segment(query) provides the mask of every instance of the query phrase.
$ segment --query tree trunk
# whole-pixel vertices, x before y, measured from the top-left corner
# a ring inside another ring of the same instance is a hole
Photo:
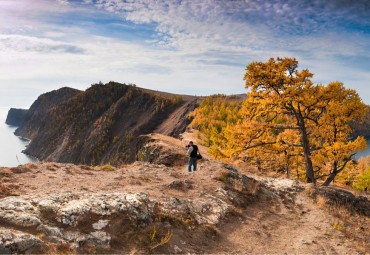
[[[329,186],[329,185],[334,179],[338,173],[339,172],[334,172],[330,174],[330,175],[325,181],[322,185],[323,186]]]
[[[290,178],[289,166],[289,162],[286,163],[286,168],[287,178]]]
[[[309,145],[309,141],[307,133],[307,131],[304,124],[304,120],[301,120],[301,135],[303,150],[305,160],[306,172],[306,178],[308,183],[314,183],[315,185],[315,179],[314,175],[313,166],[311,158],[311,154]]]
[[[323,186],[329,186],[330,183],[334,180],[336,176],[340,171],[338,171],[338,162],[335,161],[334,163],[333,170],[332,172],[322,185]]]

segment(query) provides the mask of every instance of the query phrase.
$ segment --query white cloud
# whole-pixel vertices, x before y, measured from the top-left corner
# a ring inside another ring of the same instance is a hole
[[[19,35],[0,35],[0,51],[7,52],[13,51],[17,53],[30,53],[34,52],[49,53],[63,53],[82,54],[85,50],[72,44],[63,43],[55,41],[48,39]]]
[[[68,0],[56,0],[59,4],[64,5],[68,5],[69,4]]]
[[[242,93],[244,89],[243,81],[244,67],[252,61],[259,60],[263,61],[271,57],[282,56],[297,57],[303,67],[309,67],[315,74],[315,81],[320,82],[343,80],[345,84],[359,89],[363,95],[370,95],[367,85],[368,73],[363,70],[348,66],[348,62],[338,62],[339,58],[365,56],[370,48],[368,35],[347,31],[343,29],[335,30],[328,20],[332,18],[336,22],[346,15],[353,21],[359,16],[352,7],[344,11],[337,6],[325,5],[318,0],[312,1],[279,0],[273,1],[227,1],[215,0],[193,1],[188,0],[176,1],[159,0],[155,1],[135,0],[130,1],[112,0],[85,0],[78,3],[71,1],[67,4],[46,0],[16,0],[22,3],[17,6],[7,1],[0,1],[0,7],[9,11],[0,11],[0,57],[0,84],[28,84],[43,92],[66,85],[84,89],[93,82],[114,80],[121,82],[130,82],[149,88],[168,91],[202,95],[213,93]],[[114,39],[111,30],[103,36],[95,36],[100,33],[89,20],[92,16],[98,17],[109,12],[108,19],[114,19],[114,28],[124,31],[143,25],[156,30],[149,36],[131,41],[124,36]],[[50,16],[72,21],[77,12],[80,19],[88,19],[72,24],[55,24]],[[361,24],[367,23],[359,18]],[[121,21],[123,26],[115,25]],[[32,1],[33,5],[26,4]]]
[[[44,35],[45,37],[52,38],[56,38],[65,37],[66,35],[66,33],[61,32],[49,31],[47,32],[45,32]]]

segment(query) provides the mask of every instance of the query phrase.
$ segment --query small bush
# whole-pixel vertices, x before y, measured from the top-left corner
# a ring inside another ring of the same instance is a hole
[[[104,166],[100,166],[99,169],[99,170],[106,171],[113,171],[116,169],[110,165],[102,165]]]
[[[219,230],[214,226],[210,225],[206,225],[204,231],[205,235],[210,238],[213,238],[219,236],[220,234]]]
[[[79,165],[80,168],[84,170],[92,170],[93,168],[91,166],[85,165]]]
[[[343,230],[343,227],[340,223],[336,222],[333,224],[333,228],[338,230],[341,231]]]
[[[167,234],[163,237],[160,240],[160,241],[151,246],[150,249],[153,250],[161,246],[162,246],[170,241],[173,235],[173,231],[172,230],[168,230]]]
[[[225,183],[227,182],[229,176],[229,172],[226,170],[222,170],[219,175],[217,179],[222,182]]]

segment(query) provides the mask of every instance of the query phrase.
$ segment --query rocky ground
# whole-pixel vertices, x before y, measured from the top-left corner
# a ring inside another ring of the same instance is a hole
[[[326,199],[316,195],[315,188],[290,179],[252,178],[240,173],[232,167],[222,163],[203,160],[196,173],[187,173],[185,166],[168,167],[164,165],[139,162],[119,168],[50,163],[32,163],[14,168],[1,168],[0,231],[0,253],[274,253],[345,254],[366,253],[369,241],[368,230],[368,217],[351,215],[356,221],[346,221],[346,217],[336,217],[326,209]],[[351,234],[353,229],[359,235]]]

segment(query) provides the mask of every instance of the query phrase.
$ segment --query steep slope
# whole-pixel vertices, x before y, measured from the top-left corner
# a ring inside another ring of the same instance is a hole
[[[136,144],[138,135],[148,134],[154,131],[175,137],[184,131],[189,122],[188,115],[192,112],[199,102],[200,98],[155,92],[113,82],[106,84],[95,84],[85,91],[76,93],[57,104],[51,106],[47,104],[47,100],[37,100],[30,109],[29,120],[17,130],[17,134],[33,140],[24,152],[42,160],[64,162],[91,164],[99,164],[108,163],[116,165],[123,163],[132,162],[136,159],[137,151]],[[46,94],[40,97],[51,100],[50,95]]]
[[[82,92],[75,89],[65,87],[60,89],[49,92],[41,95],[32,105],[28,111],[21,126],[14,133],[19,136],[25,137],[29,139],[33,139],[37,135],[39,130],[45,125],[44,121],[49,112],[59,105]]]

